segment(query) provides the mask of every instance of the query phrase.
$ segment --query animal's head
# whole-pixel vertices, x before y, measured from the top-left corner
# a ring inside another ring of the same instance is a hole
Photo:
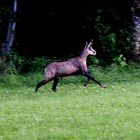
[[[86,50],[89,55],[96,55],[96,51],[92,48],[93,42],[93,40],[91,40],[90,43],[86,42],[85,50]]]

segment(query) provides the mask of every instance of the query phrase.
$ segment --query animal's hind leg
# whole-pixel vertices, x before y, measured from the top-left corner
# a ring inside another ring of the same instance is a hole
[[[36,92],[37,92],[39,88],[47,83],[48,81],[44,79],[45,80],[43,80],[36,85],[35,93]]]
[[[52,86],[52,90],[55,92],[56,92],[56,88],[59,81],[59,80],[58,76],[57,78],[55,78]]]

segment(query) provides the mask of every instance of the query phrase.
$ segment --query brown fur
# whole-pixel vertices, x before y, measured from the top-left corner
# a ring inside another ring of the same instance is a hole
[[[38,83],[35,91],[37,92],[40,87],[45,84],[52,80],[54,80],[54,82],[52,88],[53,91],[56,91],[56,87],[58,83],[60,77],[61,78],[66,76],[75,75],[83,75],[87,77],[87,80],[84,85],[86,86],[88,83],[90,79],[94,81],[98,84],[103,87],[105,87],[92,76],[91,75],[87,67],[86,61],[88,56],[91,55],[95,55],[96,53],[96,51],[92,49],[92,41],[88,44],[87,42],[83,51],[80,56],[78,56],[74,58],[72,58],[67,61],[61,62],[54,62],[47,65],[45,69],[45,79]]]

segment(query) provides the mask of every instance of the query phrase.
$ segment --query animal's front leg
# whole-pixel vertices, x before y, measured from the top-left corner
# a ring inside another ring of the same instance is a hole
[[[103,88],[106,88],[108,86],[104,84],[103,84],[96,80],[94,76],[93,75],[92,76],[90,72],[87,72],[83,74],[89,79],[88,82],[90,79],[98,84]]]

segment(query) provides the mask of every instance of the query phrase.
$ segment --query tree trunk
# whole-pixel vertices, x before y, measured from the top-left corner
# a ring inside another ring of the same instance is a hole
[[[134,29],[133,35],[134,37],[134,46],[135,44],[134,53],[135,58],[136,57],[140,57],[140,0],[134,0],[133,7],[132,8],[132,12],[133,16],[132,19],[133,17]]]
[[[7,34],[6,39],[2,46],[3,50],[2,49],[3,55],[7,55],[10,51],[12,47],[14,39],[14,35],[16,26],[16,23],[13,18],[10,18],[9,20],[9,24],[7,30]],[[12,9],[13,13],[14,14],[15,14],[17,10],[17,0],[14,0],[13,3],[13,11]]]

